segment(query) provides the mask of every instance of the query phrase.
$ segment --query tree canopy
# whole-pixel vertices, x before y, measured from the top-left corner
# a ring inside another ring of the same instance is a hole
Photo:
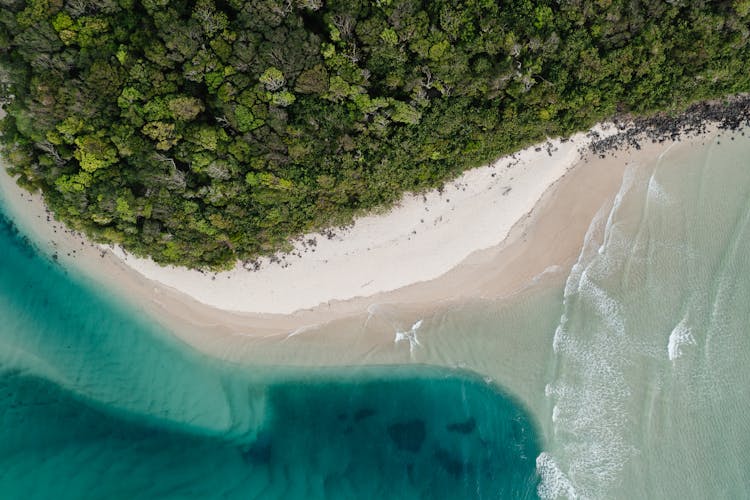
[[[281,0],[0,0],[0,85],[8,113],[2,125],[4,152],[23,186],[41,190],[57,217],[99,241],[118,243],[135,254],[152,256],[158,262],[216,269],[288,247],[289,239],[305,232],[346,223],[365,210],[394,203],[403,193],[437,186],[457,174],[549,136],[568,135],[618,113],[640,114],[681,109],[694,101],[750,90],[750,0],[595,0]]]

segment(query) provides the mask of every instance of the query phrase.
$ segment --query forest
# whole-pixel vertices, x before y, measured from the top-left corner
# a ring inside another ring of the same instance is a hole
[[[216,270],[289,248],[290,240],[307,232],[350,223],[354,216],[396,203],[403,194],[436,187],[462,172],[551,136],[566,136],[610,117],[677,112],[696,101],[750,91],[750,0],[27,0],[0,0],[0,100],[8,113],[2,124],[2,152],[23,187],[41,191],[56,217],[99,242],[119,244],[132,253],[164,263]]]

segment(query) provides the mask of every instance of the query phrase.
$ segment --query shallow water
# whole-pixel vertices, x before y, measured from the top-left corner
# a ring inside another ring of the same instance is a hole
[[[538,461],[544,480],[540,491],[546,497],[623,498],[747,498],[750,494],[750,386],[750,213],[750,140],[738,134],[726,133],[702,147],[673,148],[652,164],[628,174],[612,211],[590,229],[590,238],[566,283],[563,313],[553,338],[553,370],[546,392],[552,406],[547,418],[553,430]]]
[[[535,497],[538,480],[534,461],[540,450],[535,427],[520,403],[494,385],[468,372],[420,365],[340,368],[246,367],[220,362],[188,350],[122,300],[47,259],[4,218],[0,218],[0,318],[0,497],[5,498],[459,498]]]
[[[422,319],[394,305],[373,305],[369,317],[327,326],[337,332],[306,331],[280,342],[248,344],[262,364],[243,366],[205,357],[187,348],[121,298],[45,259],[6,224],[0,224],[0,370],[0,491],[3,497],[78,497],[459,498],[745,498],[750,495],[750,276],[750,138],[728,133],[699,147],[674,146],[655,161],[630,169],[612,209],[602,211],[592,224],[577,263],[571,271],[557,272],[509,300],[471,302],[450,306]],[[377,347],[361,341],[371,335],[394,339]]]

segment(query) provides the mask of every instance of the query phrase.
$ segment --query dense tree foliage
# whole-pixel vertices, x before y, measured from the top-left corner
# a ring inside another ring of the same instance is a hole
[[[750,89],[750,0],[450,0],[203,0],[0,0],[0,87],[9,103],[3,128],[5,153],[24,186],[41,189],[56,216],[100,241],[120,243],[136,254],[153,256],[158,262],[215,268],[283,248],[292,236],[328,225],[345,223],[365,209],[392,203],[405,191],[436,186],[458,173],[550,135],[566,135],[617,113],[642,113],[685,107],[689,102]]]

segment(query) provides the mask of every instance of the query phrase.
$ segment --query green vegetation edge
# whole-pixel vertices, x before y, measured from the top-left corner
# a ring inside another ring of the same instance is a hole
[[[665,2],[630,0],[491,1],[323,0],[0,0],[0,94],[8,114],[2,124],[3,153],[24,188],[41,190],[56,217],[97,241],[120,244],[132,253],[165,263],[217,270],[289,247],[291,239],[304,233],[350,222],[354,216],[395,203],[405,192],[436,187],[463,171],[552,136],[567,136],[614,115],[678,111],[697,101],[750,90],[750,0],[720,1],[680,0]]]

